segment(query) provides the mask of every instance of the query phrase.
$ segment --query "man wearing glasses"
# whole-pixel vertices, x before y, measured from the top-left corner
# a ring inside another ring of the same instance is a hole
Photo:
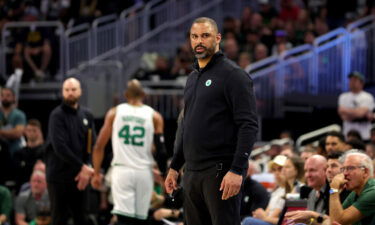
[[[343,167],[341,169],[341,173],[335,176],[331,182],[330,197],[330,205],[329,209],[331,220],[343,225],[348,224],[358,225],[371,224],[375,224],[375,181],[373,178],[373,167],[372,160],[364,153],[357,150],[351,150],[344,154],[344,155],[341,159],[343,163]],[[345,188],[348,190],[352,191],[343,203],[341,204],[339,196],[340,191]]]

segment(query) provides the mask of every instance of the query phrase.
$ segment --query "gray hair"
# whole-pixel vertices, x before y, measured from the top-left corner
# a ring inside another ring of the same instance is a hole
[[[357,156],[361,158],[361,166],[362,166],[368,169],[370,173],[370,177],[373,177],[374,169],[373,163],[371,159],[366,153],[361,150],[356,149],[352,149],[344,153],[344,155],[339,158],[339,161],[343,164],[348,156],[353,156],[351,155]]]

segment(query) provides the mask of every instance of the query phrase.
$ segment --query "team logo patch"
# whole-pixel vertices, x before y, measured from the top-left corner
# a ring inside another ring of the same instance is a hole
[[[83,123],[86,127],[88,125],[88,121],[85,117],[83,120]]]
[[[210,79],[208,80],[207,80],[205,84],[207,87],[211,85],[212,83],[211,79]]]

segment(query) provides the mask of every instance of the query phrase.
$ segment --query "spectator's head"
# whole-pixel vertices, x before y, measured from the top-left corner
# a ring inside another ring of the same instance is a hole
[[[1,99],[2,107],[5,109],[10,109],[15,103],[15,93],[12,89],[8,88],[2,88],[1,91]]]
[[[276,44],[285,43],[286,43],[287,33],[285,30],[276,30],[275,33],[275,38]]]
[[[238,59],[238,65],[243,69],[245,69],[249,64],[250,66],[251,61],[251,57],[249,53],[247,52],[241,52]]]
[[[47,186],[46,181],[46,177],[44,172],[39,170],[34,170],[31,176],[30,182],[31,192],[34,198],[39,198],[43,195],[46,190]]]
[[[223,33],[231,32],[236,33],[237,27],[237,23],[235,18],[231,17],[226,17],[224,18],[223,27]],[[202,18],[204,18],[203,16]]]
[[[347,148],[345,141],[345,138],[343,134],[339,132],[335,131],[332,131],[327,134],[325,142],[325,148],[328,154],[331,152],[336,151],[340,151],[344,152]]]
[[[237,61],[239,50],[238,44],[235,38],[229,38],[231,39],[226,39],[224,43],[224,49],[223,49],[225,53],[228,58],[234,61]]]
[[[364,75],[357,71],[353,71],[348,75],[349,81],[349,88],[351,92],[356,93],[357,93],[363,90],[364,85],[365,81],[365,79]]]
[[[364,152],[356,150],[350,150],[343,155],[340,159],[343,163],[342,171],[344,176],[347,181],[344,187],[348,190],[355,191],[358,195],[369,178],[373,176],[373,163],[369,156],[364,153]]]
[[[25,136],[27,140],[27,146],[30,147],[34,147],[39,145],[43,143],[43,136],[41,128],[41,124],[39,120],[35,119],[30,119],[27,124],[25,130]]]
[[[305,172],[305,177],[307,184],[307,185],[316,190],[320,190],[324,185],[326,181],[326,176],[327,162],[326,158],[320,155],[313,155],[306,160],[304,168]]]
[[[309,44],[313,45],[315,39],[315,35],[313,31],[307,31],[306,33],[305,31],[304,38],[304,42],[305,44]]]
[[[349,141],[353,140],[354,139],[362,141],[362,138],[360,133],[356,130],[349,130],[346,136],[346,140]]]
[[[44,162],[40,160],[37,160],[35,164],[34,163],[33,171],[37,171],[38,170],[44,172],[46,171],[46,166]]]
[[[141,84],[137,79],[133,79],[127,82],[127,88],[125,92],[125,98],[129,101],[127,102],[134,101],[142,101],[145,96],[145,93]]]
[[[367,144],[366,145],[366,153],[371,159],[375,159],[375,144],[373,143],[369,143]]]
[[[71,107],[75,108],[78,106],[78,102],[80,98],[82,93],[80,81],[78,79],[71,77],[72,78],[68,78],[64,81],[62,89],[63,100],[65,104]]]
[[[356,139],[352,139],[347,141],[346,142],[346,149],[358,149],[364,151],[365,151],[365,147],[366,149],[364,142],[360,140]]]
[[[315,148],[311,146],[307,146],[305,147],[304,147],[301,153],[300,157],[305,161],[311,156],[317,154],[317,152],[316,148]]]
[[[327,157],[327,165],[326,176],[328,181],[331,182],[334,177],[341,172],[340,170],[342,166],[341,161],[340,163],[339,159],[343,154],[343,152],[336,151],[338,152],[331,152]]]
[[[263,44],[262,43],[258,43],[255,47],[254,54],[254,60],[255,62],[266,58],[268,57],[268,51],[267,47]]]
[[[325,20],[324,20],[320,18],[316,18],[315,21],[314,25],[316,34],[318,35],[316,36],[320,36],[328,32],[329,30],[329,28]]]
[[[274,158],[274,159],[269,162],[269,171],[274,175],[276,183],[279,184],[283,183],[282,173],[282,169],[286,162],[287,158],[286,156],[279,155]]]
[[[272,158],[272,159],[280,154],[282,150],[282,144],[280,140],[281,139],[274,139],[276,140],[272,140],[270,144],[270,149],[265,153]]]
[[[263,16],[262,18],[261,14],[257,13],[253,13],[251,19],[251,29],[255,30],[260,29],[263,25]]]
[[[280,155],[283,155],[288,157],[289,158],[294,156],[295,154],[293,148],[289,147],[288,148],[284,148],[280,153]]]
[[[205,17],[201,17],[194,20],[190,30],[190,36],[191,46],[195,55],[196,59],[208,59],[218,51],[219,51],[219,46],[221,39],[221,35],[218,31],[217,25],[215,21],[209,18]]]
[[[295,180],[302,181],[304,180],[304,161],[298,156],[290,156],[292,157],[288,157],[283,167],[282,172],[286,179],[286,180],[294,182]]]

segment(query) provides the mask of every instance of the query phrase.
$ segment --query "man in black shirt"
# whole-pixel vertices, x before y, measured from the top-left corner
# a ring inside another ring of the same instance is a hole
[[[75,225],[85,225],[87,221],[84,211],[84,191],[93,173],[93,169],[84,163],[88,161],[92,146],[95,142],[94,121],[93,116],[89,111],[78,104],[78,101],[81,95],[81,91],[80,82],[74,78],[69,78],[64,81],[62,91],[63,99],[63,103],[52,111],[49,120],[49,140],[51,148],[47,149],[46,156],[47,183],[51,203],[52,225],[66,225],[70,216],[72,216]]]
[[[185,106],[184,111],[184,120],[182,126],[181,138],[174,154],[170,169],[165,182],[166,190],[169,194],[177,189],[178,172],[185,162],[185,173],[183,177],[184,191],[184,213],[186,225],[223,225],[240,224],[240,204],[241,198],[239,194],[248,165],[248,160],[253,145],[255,141],[258,128],[255,100],[252,81],[248,74],[223,55],[219,48],[221,38],[215,21],[209,18],[203,17],[195,20],[192,25],[190,32],[190,39],[192,48],[197,59],[194,70],[189,76],[184,93]]]

